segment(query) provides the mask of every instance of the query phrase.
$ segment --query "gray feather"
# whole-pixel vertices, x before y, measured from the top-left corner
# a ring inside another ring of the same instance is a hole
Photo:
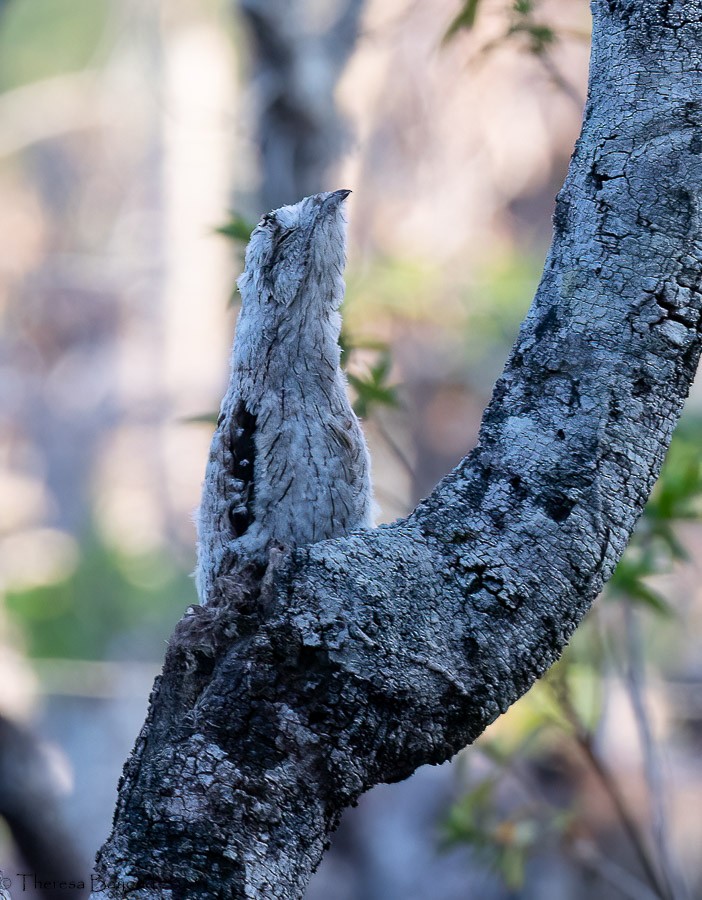
[[[242,303],[232,356],[230,380],[211,447],[198,517],[198,560],[196,579],[201,603],[209,601],[216,578],[251,564],[264,564],[272,547],[294,547],[344,535],[355,528],[371,526],[372,495],[369,457],[361,427],[351,408],[340,363],[339,335],[341,322],[338,310],[343,298],[346,224],[341,210],[347,191],[318,194],[264,216],[252,235],[246,253],[245,270],[238,282]]]

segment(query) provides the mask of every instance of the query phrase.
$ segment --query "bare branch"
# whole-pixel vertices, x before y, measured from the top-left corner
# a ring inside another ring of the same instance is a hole
[[[626,682],[639,736],[643,756],[645,773],[651,805],[653,835],[659,858],[660,869],[665,880],[669,896],[674,900],[687,900],[688,892],[675,863],[669,841],[669,830],[666,812],[665,787],[659,754],[652,731],[644,695],[645,677],[641,634],[635,611],[627,601],[624,605],[628,659]]]

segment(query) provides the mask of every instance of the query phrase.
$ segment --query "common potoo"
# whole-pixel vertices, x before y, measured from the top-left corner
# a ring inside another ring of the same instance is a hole
[[[342,206],[349,190],[318,194],[265,215],[251,235],[245,258],[245,269],[238,282],[242,302],[232,354],[230,379],[211,447],[198,517],[198,560],[196,578],[200,601],[207,604],[218,577],[251,563],[264,564],[272,546],[289,548],[343,535],[356,528],[370,526],[372,497],[369,458],[361,428],[349,402],[340,362],[339,337],[341,322],[338,310],[343,299],[346,227]]]

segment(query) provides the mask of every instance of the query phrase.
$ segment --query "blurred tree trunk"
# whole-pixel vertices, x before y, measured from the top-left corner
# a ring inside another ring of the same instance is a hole
[[[337,108],[334,95],[338,81],[355,46],[363,0],[344,0],[320,6],[307,0],[240,0],[239,7],[252,37],[251,67],[257,92],[258,118],[256,130],[260,156],[261,177],[257,213],[261,213],[318,192],[328,187],[326,180],[330,166],[338,159],[345,145],[347,134],[343,119]]]
[[[595,0],[590,90],[582,132],[554,216],[554,236],[540,287],[484,417],[478,446],[409,517],[386,527],[303,548],[273,563],[262,581],[224,580],[222,606],[191,609],[176,627],[142,733],[124,771],[112,834],[98,856],[99,897],[299,898],[343,810],[374,784],[404,779],[422,764],[443,762],[474,739],[549,668],[610,576],[652,488],[698,363],[702,341],[702,264],[699,189],[702,178],[702,0],[673,5],[667,0]]]
[[[46,886],[39,894],[47,900],[56,900],[60,897],[74,900],[84,891],[47,886],[52,882],[89,881],[86,862],[78,851],[71,833],[62,819],[55,780],[52,776],[46,756],[32,734],[0,715],[0,814],[8,825],[23,861],[32,874],[27,880],[28,885],[34,885],[34,874]]]
[[[108,439],[124,419],[115,372],[119,373],[120,340],[130,314],[127,279],[119,282],[109,277],[113,238],[132,196],[139,196],[150,217],[153,243],[145,257],[155,274],[149,286],[149,316],[140,307],[140,323],[151,319],[152,330],[160,332],[161,248],[157,245],[163,206],[160,193],[162,161],[160,121],[151,124],[146,151],[139,160],[116,159],[113,135],[100,127],[98,116],[79,138],[71,132],[39,140],[25,149],[24,158],[34,173],[47,235],[41,259],[11,299],[7,350],[14,371],[18,372],[21,401],[17,403],[15,425],[24,457],[18,468],[29,463],[41,472],[51,501],[47,524],[65,530],[87,544],[93,539],[93,479]],[[142,54],[151,85],[158,84],[161,74],[159,19],[155,9],[147,4],[141,15]],[[129,194],[114,189],[114,182],[129,184]],[[162,468],[155,459],[153,466],[155,479]],[[129,179],[124,177],[127,167],[132,166]]]
[[[90,526],[90,479],[85,476],[92,471],[96,452],[105,433],[115,424],[116,411],[108,378],[114,350],[113,341],[120,320],[115,295],[105,287],[105,279],[93,279],[86,262],[97,249],[80,241],[75,231],[76,212],[84,199],[85,171],[92,173],[94,143],[81,147],[82,164],[77,166],[74,136],[59,136],[27,148],[25,157],[34,170],[48,235],[44,255],[13,298],[9,314],[13,326],[9,331],[8,354],[21,378],[22,401],[17,407],[17,421],[22,438],[27,444],[25,459],[39,462],[52,503],[49,523],[83,538]]]

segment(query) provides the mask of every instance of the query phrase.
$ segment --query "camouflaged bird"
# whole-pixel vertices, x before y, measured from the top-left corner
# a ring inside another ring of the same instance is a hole
[[[213,438],[197,520],[198,538],[197,587],[201,603],[208,603],[217,579],[252,563],[265,564],[272,547],[289,548],[341,536],[357,528],[370,527],[372,498],[369,455],[362,430],[348,400],[346,380],[340,367],[340,305],[343,300],[346,227],[342,204],[350,192],[343,190],[319,194],[265,215],[252,234],[246,251],[245,270],[238,281],[242,302],[232,355],[230,379]]]

